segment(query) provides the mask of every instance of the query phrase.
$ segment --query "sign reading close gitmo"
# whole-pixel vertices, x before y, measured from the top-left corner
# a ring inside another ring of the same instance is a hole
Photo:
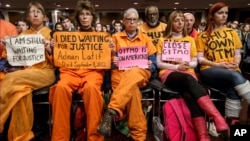
[[[167,61],[185,61],[190,62],[190,43],[188,42],[183,42],[167,41],[168,40],[164,41],[162,51],[162,60]]]
[[[140,46],[136,47],[123,47],[118,49],[118,54],[119,62],[118,64],[119,70],[126,70],[133,67],[148,68],[148,48],[143,46]]]
[[[38,63],[45,61],[45,50],[42,36],[38,34],[30,34],[28,35],[22,35],[14,37],[6,37],[5,40],[6,42],[7,58],[8,61],[11,66],[31,66]]]
[[[56,66],[60,67],[64,67],[74,69],[84,68],[89,69],[109,69],[111,66],[111,52],[109,48],[109,41],[110,37],[108,33],[100,32],[55,32],[53,36],[54,40],[55,40],[54,55],[54,61]]]

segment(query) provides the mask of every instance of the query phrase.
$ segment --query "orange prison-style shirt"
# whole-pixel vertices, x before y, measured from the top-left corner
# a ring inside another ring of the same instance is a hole
[[[18,34],[16,27],[12,24],[11,23],[4,20],[0,19],[0,39],[2,39],[6,36],[17,36]],[[0,58],[4,58],[8,57],[6,56],[6,52],[4,46],[1,46],[0,44]],[[3,73],[5,72],[0,72],[0,80],[2,80],[5,74]]]
[[[51,34],[51,29],[45,26],[46,27],[44,27],[38,32],[32,29],[33,28],[23,31],[25,32],[22,32],[23,35],[28,34],[41,34],[45,39],[49,40],[51,39],[50,32]],[[53,64],[52,55],[49,55],[45,50],[46,56],[46,60],[43,62],[33,65],[32,68],[53,68]]]
[[[2,39],[6,36],[16,36],[18,35],[17,28],[12,24],[11,23],[4,20],[0,19],[0,39]],[[4,50],[4,47],[0,45],[0,59],[2,56],[2,54]],[[6,57],[6,53],[3,57],[5,58]]]
[[[147,35],[140,32],[138,32],[138,35],[133,39],[132,40],[128,39],[128,38],[125,31],[124,31],[113,35],[113,39],[115,46],[116,44],[115,51],[118,51],[119,48],[129,47],[142,46],[146,46],[148,49],[148,54],[149,56],[157,52],[156,51],[156,50],[152,42],[152,41]]]

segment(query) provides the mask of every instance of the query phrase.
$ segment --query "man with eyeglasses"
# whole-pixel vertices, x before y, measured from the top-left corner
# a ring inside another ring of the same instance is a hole
[[[150,77],[152,72],[156,69],[156,60],[155,56],[156,50],[150,38],[146,35],[138,31],[137,27],[138,25],[139,15],[137,10],[133,8],[128,8],[124,13],[123,18],[124,30],[120,32],[113,35],[113,42],[112,46],[114,54],[118,53],[118,56],[115,55],[113,61],[115,67],[112,70],[112,74],[111,76],[113,92],[109,102],[108,107],[102,119],[98,129],[99,133],[105,136],[111,136],[111,132],[112,122],[116,116],[123,119],[127,114],[128,120],[128,125],[130,132],[131,136],[134,141],[146,141],[147,125],[145,116],[142,109],[141,98],[142,98],[141,93],[139,88],[145,87]],[[129,61],[129,67],[128,64],[121,65],[125,61]],[[144,60],[137,59],[142,55],[144,56]],[[140,62],[140,65],[136,63],[136,62]],[[128,59],[121,59],[125,57]]]
[[[154,45],[156,45],[158,43],[158,39],[162,37],[163,37],[167,24],[159,21],[159,11],[157,6],[151,5],[145,8],[145,14],[146,22],[139,26],[139,30],[142,32],[147,34],[152,40]]]

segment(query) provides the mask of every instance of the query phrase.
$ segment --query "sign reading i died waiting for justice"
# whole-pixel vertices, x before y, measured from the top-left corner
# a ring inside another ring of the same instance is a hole
[[[64,67],[74,69],[84,68],[89,69],[109,69],[111,66],[111,51],[109,48],[109,41],[110,37],[108,33],[100,32],[55,32],[53,36],[54,41],[55,39],[54,56],[54,62],[57,67]]]
[[[43,40],[43,36],[42,36],[38,34],[30,34],[28,35],[23,35],[12,37],[5,37],[6,47],[7,55],[7,59],[10,65],[13,66],[31,66],[38,63],[45,61],[45,50]]]

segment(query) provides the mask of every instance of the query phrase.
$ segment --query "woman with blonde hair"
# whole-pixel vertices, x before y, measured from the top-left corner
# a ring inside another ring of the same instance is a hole
[[[181,93],[181,95],[184,99],[190,111],[194,126],[198,134],[199,141],[210,141],[210,140],[206,126],[206,123],[203,111],[214,121],[216,128],[218,132],[226,132],[229,128],[224,119],[220,113],[214,105],[203,86],[198,83],[197,78],[195,74],[194,69],[197,65],[197,52],[195,42],[192,37],[188,36],[185,25],[185,19],[184,14],[180,11],[173,11],[170,15],[168,21],[166,30],[165,37],[160,40],[156,47],[157,49],[157,66],[160,70],[159,75],[163,83],[169,87]],[[178,52],[185,51],[190,53],[186,55],[182,54],[179,58],[171,59],[172,58],[167,59],[167,57],[171,54],[178,54]],[[169,50],[173,53],[169,53],[166,48],[173,48],[173,50]],[[184,60],[185,56],[187,59]]]

